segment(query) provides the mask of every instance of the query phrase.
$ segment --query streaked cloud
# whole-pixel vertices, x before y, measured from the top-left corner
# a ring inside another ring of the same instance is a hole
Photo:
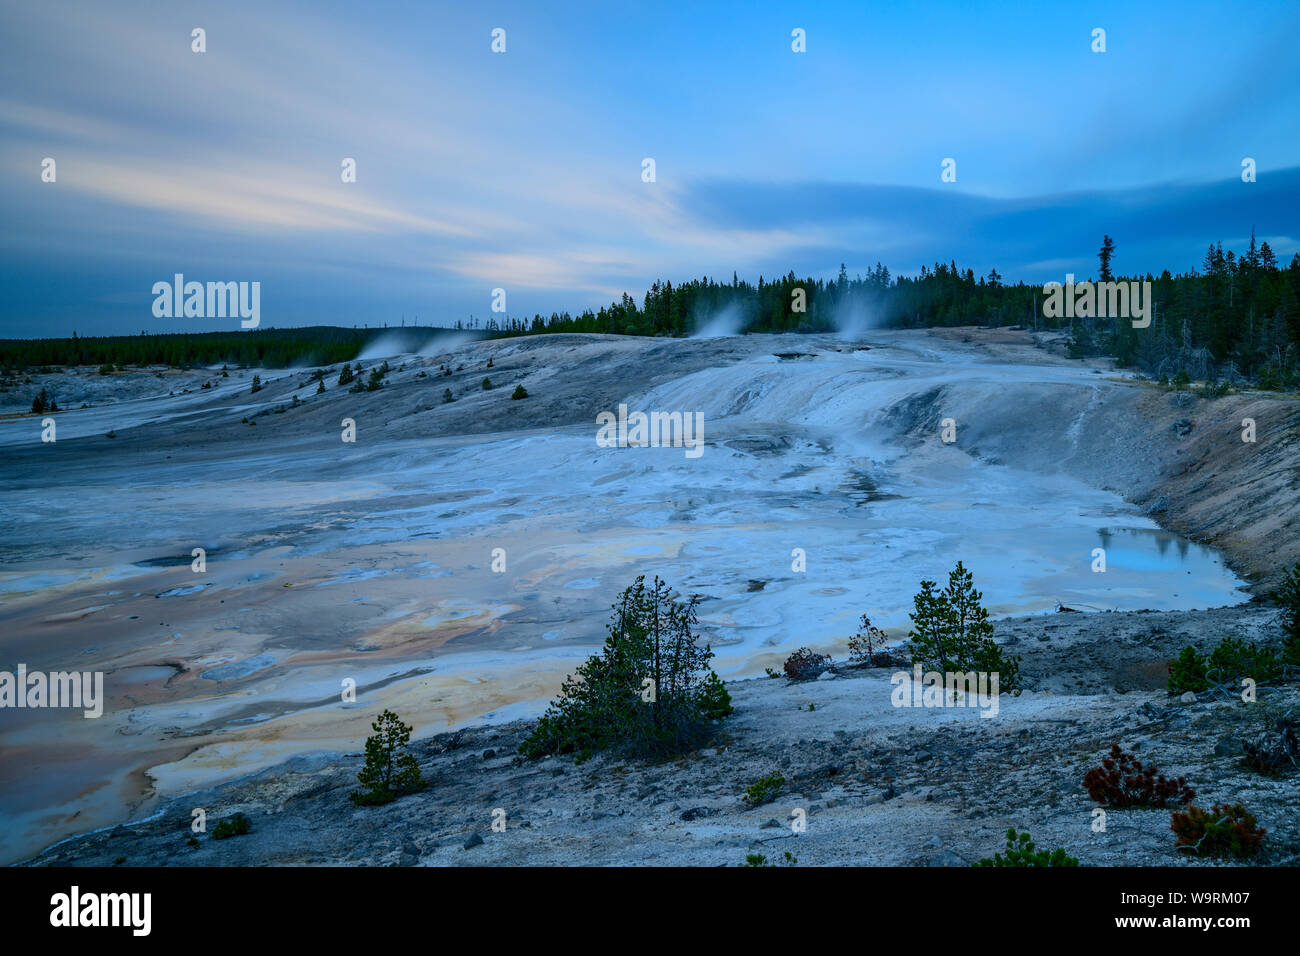
[[[1295,5],[1263,2],[1248,17],[1205,0],[1106,10],[1109,53],[1090,54],[1087,26],[1069,11],[1012,4],[870,7],[845,2],[798,12],[810,40],[806,56],[789,53],[790,8],[778,3],[614,9],[594,3],[503,4],[490,12],[448,3],[262,4],[241,0],[196,8],[152,0],[121,6],[76,0],[58,4],[6,4],[0,16],[0,198],[9,228],[0,237],[0,264],[11,288],[0,336],[152,328],[147,287],[173,271],[263,281],[265,324],[395,322],[403,313],[446,324],[487,310],[491,287],[507,287],[512,313],[576,311],[644,290],[657,279],[786,273],[833,275],[842,261],[854,272],[881,260],[897,272],[948,259],[1015,278],[1090,267],[1102,231],[1118,237],[1120,267],[1189,269],[1210,242],[1259,233],[1284,257],[1294,250],[1300,146],[1293,120],[1300,62],[1285,52],[1300,23]],[[1258,159],[1259,183],[1233,181],[1243,155]],[[50,154],[60,163],[58,184],[39,182],[39,159]],[[939,159],[957,157],[958,183],[940,188]],[[491,54],[489,29],[506,25],[510,52]],[[358,183],[339,183],[342,157],[357,159]],[[190,52],[191,27],[207,29],[208,53]],[[643,157],[656,158],[658,182],[640,182]]]

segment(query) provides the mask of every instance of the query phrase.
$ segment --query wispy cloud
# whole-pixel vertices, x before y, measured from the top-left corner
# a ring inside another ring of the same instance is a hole
[[[6,4],[0,18],[0,202],[7,213],[0,264],[12,289],[0,335],[154,327],[142,289],[177,270],[262,279],[269,323],[385,321],[404,312],[447,323],[486,310],[490,287],[507,287],[512,312],[580,311],[670,277],[830,273],[883,261],[897,271],[952,257],[981,271],[994,266],[1010,277],[1089,266],[1102,231],[1118,237],[1121,266],[1190,268],[1213,239],[1247,235],[1252,225],[1284,256],[1293,250],[1300,140],[1291,119],[1300,62],[1284,52],[1300,21],[1293,5],[1263,2],[1248,18],[1205,0],[1107,12],[1110,51],[1093,56],[1076,15],[1015,5],[868,8],[844,1],[801,13],[810,52],[789,52],[790,8],[783,4],[613,9],[581,0],[538,6],[508,1],[490,13],[461,5],[376,2],[362,6],[232,1],[199,8],[152,0],[121,6],[74,0],[57,4]],[[1231,181],[1243,155],[1259,160],[1258,184]],[[958,158],[959,183],[939,188],[939,159]],[[510,52],[491,54],[489,30],[506,26]],[[39,182],[41,157],[57,158],[58,184]],[[342,158],[357,159],[357,183],[339,182]],[[207,29],[207,53],[190,52],[190,30]],[[641,182],[641,160],[656,158],[658,182]]]

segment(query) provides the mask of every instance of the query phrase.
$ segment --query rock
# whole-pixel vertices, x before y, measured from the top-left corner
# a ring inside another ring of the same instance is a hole
[[[938,835],[935,834],[930,836],[924,845],[927,848],[938,848],[942,846],[942,841]]]
[[[1181,703],[1186,704],[1197,703],[1197,697],[1195,693],[1191,691],[1187,691],[1179,698]]]
[[[944,850],[926,859],[926,866],[934,867],[965,867],[969,865],[964,860],[951,850]]]
[[[833,671],[827,670],[818,675],[817,680],[821,681],[834,679],[838,676]]]
[[[781,823],[777,819],[772,818],[760,825],[760,829],[766,829],[781,828]]]
[[[1193,422],[1188,419],[1179,419],[1172,424],[1171,429],[1177,437],[1182,438],[1189,434],[1193,428]]]
[[[477,833],[473,833],[464,843],[463,848],[466,850],[482,845],[484,841],[481,835]]]
[[[488,749],[483,752],[482,757],[485,760],[494,758],[496,755],[495,749]]]
[[[404,867],[410,867],[418,865],[419,861],[419,856],[406,852],[402,852],[400,856],[398,865]]]
[[[915,753],[915,760],[919,763],[928,761],[932,759],[932,755],[928,751],[922,750]]]
[[[870,795],[865,801],[866,805],[873,805],[885,802],[897,795],[894,787],[891,785],[882,793]]]
[[[1214,750],[1214,755],[1219,757],[1236,755],[1242,752],[1241,742],[1238,738],[1230,736],[1223,736],[1216,744]]]
[[[412,841],[407,841],[402,848],[402,853],[412,855],[418,858],[421,854],[421,852],[417,845]]]
[[[717,812],[714,808],[702,807],[694,807],[683,811],[680,815],[680,820],[688,822],[713,815]]]
[[[1161,514],[1167,512],[1169,505],[1169,500],[1167,496],[1162,495],[1158,497],[1147,507],[1146,512],[1149,515]]]

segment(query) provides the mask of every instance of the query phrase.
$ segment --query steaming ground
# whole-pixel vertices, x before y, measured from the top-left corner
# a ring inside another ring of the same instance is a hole
[[[960,556],[998,615],[1044,612],[1064,604],[1131,611],[1233,606],[1295,550],[1295,404],[1243,395],[1180,409],[1166,394],[1057,357],[1021,333],[875,333],[859,344],[828,336],[758,336],[680,340],[568,335],[460,344],[441,355],[390,357],[390,384],[378,392],[349,394],[332,371],[320,396],[305,371],[262,373],[263,390],[249,394],[250,372],[38,376],[68,411],[58,414],[58,443],[40,444],[40,420],[26,414],[0,420],[5,533],[0,589],[5,658],[34,670],[105,670],[108,701],[99,721],[47,710],[3,712],[3,858],[18,859],[70,834],[150,816],[174,798],[305,754],[355,751],[379,709],[394,708],[423,736],[470,724],[502,724],[537,714],[571,668],[598,644],[612,597],[638,573],[656,574],[703,599],[700,618],[724,678],[755,676],[804,643],[839,655],[861,612],[900,632],[918,579],[943,575]],[[693,460],[679,448],[597,448],[595,416],[624,402],[633,410],[704,412],[706,450]],[[1218,552],[1161,529],[1137,505],[1151,505],[1166,524],[1226,549]],[[1239,441],[1242,410],[1259,420],[1257,445]],[[343,679],[356,680],[358,703],[338,702]],[[207,549],[207,572],[190,571],[192,548]],[[956,420],[957,442],[938,440],[943,418]],[[356,444],[340,441],[342,418],[356,421]],[[1107,572],[1092,572],[1095,547],[1106,548]],[[492,549],[505,549],[506,572],[492,572]],[[807,571],[792,570],[792,550],[805,552]]]

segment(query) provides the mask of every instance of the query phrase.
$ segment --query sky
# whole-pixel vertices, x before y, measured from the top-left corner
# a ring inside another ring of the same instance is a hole
[[[492,316],[493,289],[503,289],[509,316],[600,308],[627,292],[639,301],[655,280],[796,275],[833,278],[843,262],[852,276],[879,262],[904,275],[940,260],[1037,284],[1093,274],[1103,232],[1115,237],[1117,273],[1197,268],[1210,242],[1242,250],[1253,228],[1285,264],[1300,248],[1300,3],[1144,3],[635,3],[145,2],[0,2],[0,338],[239,329],[237,318],[155,318],[153,284],[181,272],[187,280],[260,282],[262,326],[444,324]],[[341,181],[343,159],[356,160],[356,182]],[[1255,160],[1256,182],[1241,181],[1244,158]],[[205,30],[206,52],[192,51],[194,28]],[[955,160],[956,181],[942,182],[943,160]],[[55,181],[42,181],[44,159],[55,159]],[[1105,30],[1105,52],[1093,52],[1095,28]],[[806,52],[793,51],[793,30],[803,30]],[[505,53],[491,50],[496,29],[504,30]],[[644,159],[654,159],[654,182],[643,181]]]

